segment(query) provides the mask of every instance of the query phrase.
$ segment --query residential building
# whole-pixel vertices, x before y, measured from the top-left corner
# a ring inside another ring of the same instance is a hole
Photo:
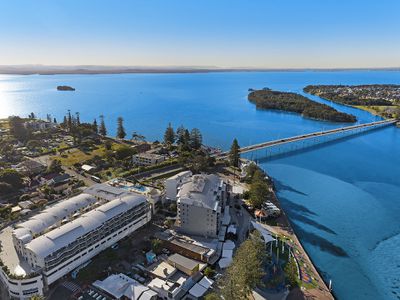
[[[104,189],[97,188],[97,194],[91,188],[88,192],[63,201],[47,209],[26,221],[16,225],[15,229],[8,227],[0,233],[0,237],[4,251],[0,252],[0,257],[4,264],[9,270],[8,274],[4,269],[0,271],[0,276],[8,288],[11,297],[26,299],[35,294],[41,295],[48,286],[89,260],[96,255],[149,222],[151,218],[150,206],[145,196],[136,194],[111,191],[104,193]],[[24,279],[15,279],[17,275],[26,277]],[[109,195],[114,194],[114,199]]]
[[[154,165],[162,162],[165,160],[165,156],[153,153],[140,153],[139,154],[135,154],[132,158],[133,164],[141,166],[145,166]]]
[[[177,230],[184,233],[208,237],[217,237],[221,226],[222,215],[226,200],[226,185],[222,179],[215,175],[199,174],[201,175],[194,175],[180,186],[177,196],[177,205],[178,209],[177,220]]]
[[[37,131],[44,130],[48,129],[55,128],[59,125],[55,123],[42,120],[29,120],[31,121],[24,122],[23,125],[26,129],[36,130]]]
[[[192,176],[192,172],[190,171],[183,171],[169,178],[165,181],[166,196],[167,200],[169,200],[176,201],[179,190],[183,183],[188,181],[191,176]]]

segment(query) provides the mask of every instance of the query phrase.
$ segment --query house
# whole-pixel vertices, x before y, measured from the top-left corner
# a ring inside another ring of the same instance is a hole
[[[141,153],[151,150],[151,145],[149,143],[145,142],[141,143],[138,143],[131,147],[138,153]]]
[[[93,283],[94,288],[95,287],[116,299],[142,300],[153,300],[157,299],[157,293],[133,279],[124,274],[120,273],[121,274],[114,274],[109,276],[103,280],[98,280]]]
[[[132,158],[133,164],[141,166],[146,166],[158,164],[164,161],[165,160],[165,156],[153,153],[140,153],[139,154],[135,154]]]
[[[61,191],[67,188],[68,188],[71,176],[69,174],[65,173],[66,174],[59,175],[49,180],[47,184],[52,187],[56,192]]]
[[[206,263],[210,263],[214,260],[217,255],[216,249],[218,244],[208,240],[207,246],[202,244],[187,237],[174,235],[166,231],[164,232],[158,232],[154,235],[159,239],[163,241],[163,246],[167,249],[174,253],[178,253],[187,257]]]
[[[190,276],[191,276],[200,271],[200,263],[196,261],[176,253],[168,257],[168,263],[172,266],[184,273]]]
[[[180,186],[177,196],[177,205],[178,209],[177,220],[177,230],[186,234],[196,235],[215,238],[217,237],[221,226],[223,212],[226,200],[226,192],[227,188],[225,183],[218,176],[211,174],[209,175],[203,174],[194,175]]]
[[[96,167],[85,164],[81,166],[81,168],[84,172],[88,173],[91,173],[95,171],[96,169]]]

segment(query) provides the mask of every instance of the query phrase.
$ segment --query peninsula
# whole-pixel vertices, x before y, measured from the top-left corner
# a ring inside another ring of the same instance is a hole
[[[400,85],[388,84],[373,84],[371,85],[309,85],[304,88],[304,92],[321,97],[321,98],[342,104],[356,107],[386,118],[398,118],[400,115]]]
[[[340,112],[330,106],[313,101],[297,93],[276,91],[266,88],[250,92],[248,96],[249,101],[255,104],[258,109],[269,109],[287,111],[301,114],[304,117],[333,122],[338,122],[353,123],[357,120],[355,116]]]

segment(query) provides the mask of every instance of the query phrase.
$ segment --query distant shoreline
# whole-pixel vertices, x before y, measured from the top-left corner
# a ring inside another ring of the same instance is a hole
[[[147,74],[178,73],[209,73],[232,72],[337,72],[360,71],[400,71],[400,67],[386,68],[275,68],[217,68],[211,67],[207,68],[195,67],[121,67],[99,66],[0,66],[0,74],[5,75],[62,75],[85,74],[89,75],[104,74]]]

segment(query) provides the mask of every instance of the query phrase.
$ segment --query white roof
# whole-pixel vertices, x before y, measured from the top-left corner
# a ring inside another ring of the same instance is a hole
[[[146,201],[145,197],[138,195],[130,195],[122,198],[113,200],[89,212],[84,214],[76,219],[37,238],[26,244],[26,248],[32,251],[38,256],[43,258],[61,248],[66,246],[78,238],[100,226],[106,221],[121,213],[126,211],[135,206]]]
[[[225,258],[232,258],[233,256],[233,250],[223,250],[222,253],[222,257]]]
[[[17,228],[24,228],[28,230],[32,235],[39,234],[58,222],[62,220],[69,215],[76,211],[95,203],[97,200],[92,196],[84,193],[74,197],[64,200],[44,210],[43,212],[32,217],[28,220],[24,222],[17,225]],[[25,235],[27,231],[20,231],[14,229],[14,234],[17,238],[21,238],[20,233],[23,232],[23,235]]]
[[[93,196],[108,200],[108,201],[125,196],[126,195],[133,194],[128,191],[120,188],[114,187],[108,184],[103,184],[99,183],[101,184],[95,184],[85,190],[84,192]]]
[[[221,269],[227,268],[232,262],[232,258],[222,258],[218,261],[220,262],[218,263]]]
[[[209,288],[211,287],[214,282],[214,281],[209,278],[205,276],[197,283],[204,287],[208,289]]]
[[[122,298],[124,296],[130,299],[134,300],[141,299],[139,300],[150,299],[156,296],[157,294],[135,280],[123,274],[113,274],[108,277],[102,281],[98,280],[93,283],[93,287],[94,286],[104,291],[118,299]]]
[[[183,178],[183,177],[187,177],[192,176],[192,172],[190,171],[183,171],[175,175],[168,178],[168,179],[179,180]]]
[[[229,240],[225,241],[227,242],[224,242],[223,246],[223,250],[231,250],[235,249],[235,243],[233,241]]]
[[[204,287],[199,284],[196,283],[189,291],[190,292],[188,293],[197,298],[199,298],[205,294],[207,290],[208,289]]]
[[[225,209],[222,221],[223,226],[224,225],[229,225],[231,221],[230,211],[229,206],[226,206]]]
[[[217,198],[219,188],[222,184],[222,180],[217,176],[213,174],[208,175],[202,174],[194,175],[187,182],[183,183],[178,193],[178,197],[180,202],[186,204],[199,206],[208,208],[216,211],[218,208],[219,201]]]
[[[93,169],[95,169],[95,167],[85,164],[80,167],[85,171],[89,171]]]
[[[228,233],[231,233],[236,234],[237,230],[237,229],[233,224],[229,226],[227,230]]]
[[[275,239],[276,238],[272,237],[272,233],[264,227],[259,224],[259,223],[252,221],[251,222],[252,224],[255,229],[263,236],[264,240],[265,243],[272,242],[270,241],[275,241]]]

